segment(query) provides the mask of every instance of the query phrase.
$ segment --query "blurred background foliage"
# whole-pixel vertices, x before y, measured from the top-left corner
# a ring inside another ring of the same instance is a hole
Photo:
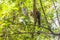
[[[33,25],[34,21],[32,17],[31,18],[30,14],[33,9],[33,0],[0,0],[0,40],[59,40],[60,36],[58,36],[50,34],[50,31],[44,28],[43,27],[49,28],[48,27],[47,25],[50,25],[51,30],[56,33],[60,33],[60,22],[59,24],[60,20],[59,22],[60,18],[60,13],[59,15],[60,11],[60,0],[42,0],[42,4],[44,9],[44,11],[46,15],[44,15],[41,5],[40,0],[36,0],[36,6],[39,11],[41,15],[41,21],[40,19],[41,23],[42,26],[44,26],[40,28],[39,29],[37,25],[35,26]],[[46,23],[45,16],[47,17],[47,21],[50,22],[48,23],[50,24]],[[43,31],[39,34],[40,33],[36,33],[38,31],[40,31],[38,30]],[[58,19],[57,17],[58,14]],[[31,33],[34,32],[35,32],[35,33]],[[54,5],[55,3],[55,7]]]

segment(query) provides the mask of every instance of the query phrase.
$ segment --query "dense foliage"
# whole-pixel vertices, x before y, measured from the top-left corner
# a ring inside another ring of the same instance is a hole
[[[38,25],[37,23],[35,27],[33,24],[34,24],[34,20],[30,15],[30,14],[33,9],[33,0],[0,0],[0,40],[54,40],[52,39],[57,40],[58,40],[60,36],[59,32],[60,34],[60,13],[59,15],[60,11],[60,0],[43,0],[39,1],[41,0],[36,0],[36,6],[39,11],[41,15],[40,16],[41,26],[39,29],[37,25]]]

